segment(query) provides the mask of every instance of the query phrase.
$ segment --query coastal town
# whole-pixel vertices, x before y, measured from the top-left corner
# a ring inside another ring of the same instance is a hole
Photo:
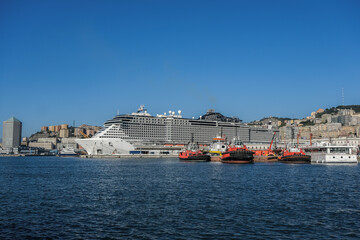
[[[271,141],[272,148],[286,148],[291,143],[303,146],[318,142],[326,142],[338,145],[347,145],[352,147],[354,152],[359,153],[360,137],[360,105],[352,105],[350,106],[340,106],[327,109],[319,109],[311,113],[306,117],[302,119],[296,119],[272,117],[268,117],[247,123],[243,123],[237,118],[233,119],[227,118],[211,109],[201,120],[213,120],[223,122],[240,122],[242,128],[247,127],[251,129],[250,135],[255,136],[258,132],[262,133],[256,137],[248,138],[239,139],[246,144],[249,149],[254,151],[267,150]],[[3,129],[2,140],[0,151],[0,156],[56,155],[60,155],[68,150],[77,156],[88,157],[95,154],[88,151],[80,144],[81,140],[91,139],[95,134],[101,130],[101,126],[92,126],[84,124],[77,126],[70,126],[67,124],[61,124],[54,126],[41,126],[39,131],[28,137],[21,137],[22,127],[22,122],[14,117],[3,122]],[[153,141],[154,144],[144,143],[137,144],[131,151],[124,153],[114,151],[110,153],[104,152],[96,155],[109,156],[126,156],[139,155],[143,156],[150,153],[154,156],[158,155],[177,156],[182,149],[192,140],[187,137],[182,141]],[[169,115],[163,115],[168,118],[181,119],[181,114],[177,115],[170,111]],[[210,146],[206,141],[201,144],[201,150],[209,150]],[[145,109],[140,109],[137,114],[140,116],[149,116]],[[207,136],[212,141],[216,136]],[[199,137],[196,141],[202,143]],[[146,115],[141,115],[141,110]]]
[[[360,167],[360,0],[274,0],[230,0],[226,1],[152,0],[121,1],[105,0],[50,1],[46,0],[0,0],[0,187],[0,240],[37,239],[173,239],[181,240],[278,239],[360,239],[360,193],[359,189]]]

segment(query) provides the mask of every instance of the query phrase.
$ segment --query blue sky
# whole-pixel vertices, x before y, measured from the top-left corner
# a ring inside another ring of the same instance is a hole
[[[267,116],[292,117],[303,117],[318,109],[341,105],[341,87],[345,93],[345,105],[360,104],[360,1],[305,1],[218,1],[200,0],[162,1],[154,0],[92,1],[68,0],[38,1],[0,0],[0,120],[4,121],[14,115],[23,122],[23,135],[27,136],[39,130],[41,126],[68,123],[102,125],[104,121],[114,116],[116,112],[129,113],[136,110],[140,104],[145,104],[152,115],[170,110],[182,110],[184,117],[197,117],[212,108],[229,116],[237,116],[247,122]]]

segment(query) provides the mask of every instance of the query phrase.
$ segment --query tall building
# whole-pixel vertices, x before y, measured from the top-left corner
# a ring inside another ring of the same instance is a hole
[[[15,148],[19,147],[21,143],[22,123],[22,122],[17,119],[13,117],[3,122],[3,128],[2,147],[5,148]]]

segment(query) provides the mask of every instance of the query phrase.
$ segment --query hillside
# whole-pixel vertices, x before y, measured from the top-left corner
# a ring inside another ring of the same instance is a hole
[[[334,107],[327,109],[325,109],[323,113],[320,113],[316,114],[317,119],[318,118],[322,118],[320,117],[324,114],[334,114],[338,113],[339,109],[351,109],[355,111],[357,113],[359,113],[360,111],[360,105],[339,105],[341,106]]]
[[[360,105],[352,105],[342,106],[342,105],[335,108],[340,109],[351,109],[355,111],[357,113],[359,113],[360,111]]]

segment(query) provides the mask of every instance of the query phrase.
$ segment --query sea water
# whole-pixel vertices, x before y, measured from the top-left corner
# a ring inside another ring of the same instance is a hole
[[[228,239],[360,239],[360,165],[289,165],[281,163],[260,163],[240,165],[232,165],[211,162],[197,163],[182,162],[177,159],[92,159],[45,157],[25,157],[11,158],[1,157],[0,162],[0,239],[48,238],[53,239]]]

